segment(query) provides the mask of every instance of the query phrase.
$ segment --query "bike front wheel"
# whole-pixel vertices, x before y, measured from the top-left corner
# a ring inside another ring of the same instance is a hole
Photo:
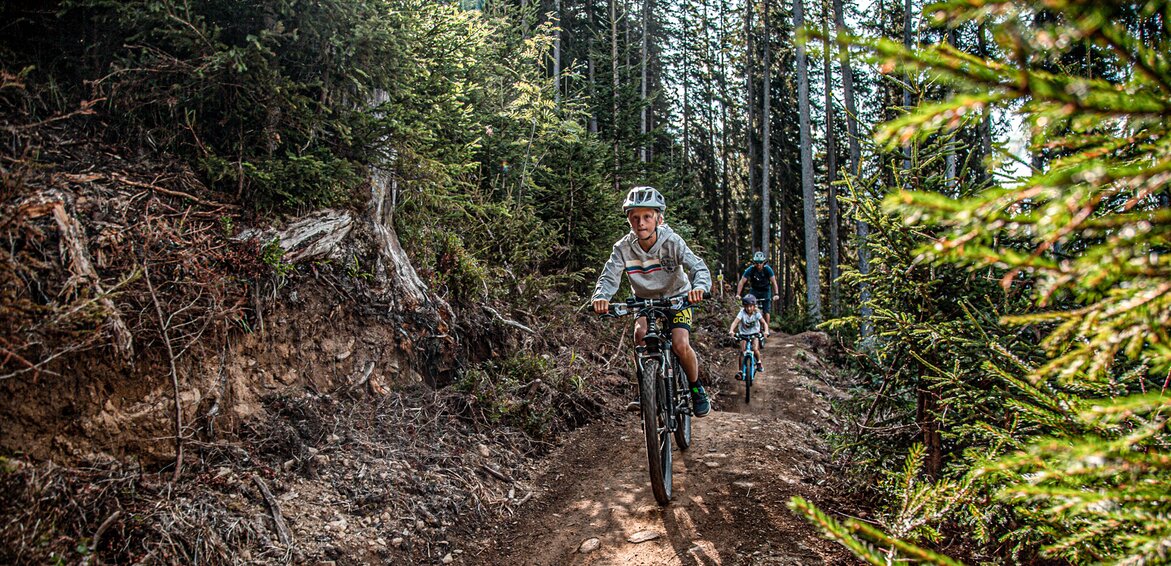
[[[675,387],[674,401],[676,405],[675,417],[676,423],[674,434],[675,441],[680,450],[687,450],[691,443],[691,434],[690,389],[685,375],[678,364],[677,360],[673,360],[673,371]]]
[[[755,361],[754,356],[750,354],[746,354],[744,358],[744,370],[743,370],[745,394],[745,402],[746,404],[750,403],[751,397],[751,390],[755,373]]]
[[[659,360],[645,360],[639,379],[641,410],[651,484],[656,501],[661,505],[665,505],[670,501],[672,486],[672,454],[666,416],[669,412],[665,405],[658,402],[656,387],[662,369]]]

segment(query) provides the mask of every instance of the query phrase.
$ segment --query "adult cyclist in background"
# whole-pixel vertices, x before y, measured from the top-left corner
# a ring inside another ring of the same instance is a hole
[[[610,257],[599,274],[591,304],[598,315],[608,312],[610,299],[619,288],[622,273],[626,274],[634,295],[641,299],[661,299],[686,294],[690,304],[702,302],[704,293],[710,291],[711,275],[705,262],[691,251],[683,239],[664,223],[665,199],[658,190],[647,186],[636,186],[629,191],[622,207],[632,230],[615,243]],[[704,417],[710,410],[710,402],[703,387],[698,381],[698,361],[689,339],[694,308],[689,307],[673,312],[669,323],[674,353],[690,384],[694,416]],[[641,344],[647,329],[646,318],[639,318],[635,324],[635,342]]]
[[[752,257],[753,265],[746,269],[739,280],[736,291],[737,296],[744,297],[743,289],[747,282],[750,286],[751,294],[756,297],[766,325],[771,324],[771,300],[774,295],[779,293],[778,285],[775,274],[771,267],[765,264],[765,254],[761,251],[756,251]]]

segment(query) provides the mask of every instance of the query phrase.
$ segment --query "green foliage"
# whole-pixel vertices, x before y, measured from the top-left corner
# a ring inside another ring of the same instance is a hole
[[[909,279],[883,288],[882,276],[851,277],[874,284],[875,326],[883,336],[875,354],[889,377],[917,375],[938,393],[947,413],[935,412],[957,453],[931,491],[911,482],[898,491],[923,505],[902,508],[930,522],[947,503],[976,510],[950,522],[974,540],[996,543],[1015,560],[1032,560],[1035,554],[1071,562],[1163,563],[1170,530],[1165,401],[1160,390],[1171,367],[1171,264],[1165,255],[1171,233],[1171,196],[1167,189],[1171,160],[1171,62],[1165,3],[985,2],[954,0],[928,10],[936,22],[954,25],[974,21],[986,26],[1009,61],[984,60],[941,45],[908,52],[893,42],[870,44],[884,61],[931,74],[958,91],[949,101],[922,106],[883,127],[876,137],[889,148],[948,134],[988,106],[1019,109],[1031,130],[1031,152],[1045,156],[1049,164],[1003,186],[965,191],[957,198],[928,191],[902,191],[887,197],[882,215],[864,200],[856,204],[861,217],[876,221],[875,270]],[[1090,77],[1062,65],[1074,48],[1104,53],[1117,71]],[[861,530],[836,526],[832,534],[865,558],[869,548],[855,538]],[[936,530],[901,529],[895,520],[885,525],[893,536],[931,541]],[[968,311],[963,317],[951,317],[928,297],[939,297]],[[917,289],[925,307],[896,301],[901,289]],[[864,535],[872,543],[898,549],[898,542],[887,534]],[[964,277],[981,281],[978,287],[959,285]],[[986,301],[971,301],[975,289],[983,289]],[[932,278],[914,275],[932,269]]]
[[[361,184],[363,167],[386,150],[394,138],[394,123],[373,118],[366,110],[377,92],[394,90],[400,70],[408,68],[409,14],[442,10],[423,2],[387,2],[376,0],[277,1],[258,9],[254,4],[222,1],[193,3],[159,0],[114,3],[107,0],[74,0],[66,3],[58,24],[65,29],[82,19],[90,36],[77,62],[77,73],[94,81],[98,96],[105,98],[114,133],[137,136],[146,145],[188,157],[216,187],[238,194],[259,208],[339,203]],[[67,35],[81,30],[61,29]],[[63,59],[79,55],[67,51]]]
[[[461,379],[455,386],[456,390],[468,394],[472,412],[491,422],[512,426],[539,440],[548,440],[562,425],[564,408],[555,403],[563,396],[580,393],[581,380],[574,377],[564,377],[555,370],[547,357],[528,355],[518,355],[509,358],[485,362],[465,372]]]
[[[262,262],[270,268],[275,275],[280,276],[285,276],[294,271],[296,266],[284,260],[285,251],[281,246],[278,239],[274,239],[261,246],[260,253],[260,258]]]
[[[608,159],[604,145],[582,128],[586,111],[579,100],[563,99],[560,106],[555,105],[551,81],[541,70],[552,41],[550,26],[524,31],[506,19],[486,16],[461,22],[473,31],[448,23],[432,33],[431,42],[448,42],[453,47],[437,50],[458,61],[448,72],[466,77],[460,89],[461,123],[433,131],[434,148],[427,154],[442,156],[423,169],[426,176],[414,179],[415,190],[404,193],[396,219],[403,241],[425,275],[448,292],[457,305],[491,297],[530,296],[543,286],[536,274],[565,274],[562,283],[580,284],[579,269],[601,266],[621,228],[620,197],[608,188],[604,173]],[[457,152],[433,150],[440,146],[461,148]]]

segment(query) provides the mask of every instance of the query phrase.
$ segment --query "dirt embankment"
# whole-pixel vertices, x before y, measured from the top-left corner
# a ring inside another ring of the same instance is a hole
[[[512,521],[482,534],[472,564],[662,565],[667,564],[847,564],[855,561],[840,547],[821,538],[814,528],[787,510],[788,498],[799,495],[817,503],[832,504],[831,465],[823,436],[835,427],[829,403],[845,396],[815,352],[825,347],[824,334],[806,334],[794,337],[775,335],[764,348],[764,373],[753,387],[751,403],[744,403],[743,383],[735,380],[728,365],[710,380],[721,385],[712,414],[694,421],[692,447],[674,456],[674,498],[668,506],[657,506],[650,489],[640,425],[634,416],[599,422],[574,432],[564,445],[546,460],[546,467],[533,483],[540,486],[530,505]]]

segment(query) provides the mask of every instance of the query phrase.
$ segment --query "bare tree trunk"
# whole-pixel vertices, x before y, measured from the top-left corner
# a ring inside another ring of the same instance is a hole
[[[649,32],[650,0],[644,0],[642,15],[642,36],[640,62],[641,81],[640,100],[641,105],[640,120],[640,163],[648,163],[648,150],[646,144],[646,136],[648,132],[648,71],[647,73],[649,50]]]
[[[945,184],[948,190],[949,196],[958,197],[958,186],[955,148],[954,145],[947,149],[945,156]],[[949,28],[947,32],[946,38],[948,45],[954,47],[956,43],[956,35],[955,30]]]
[[[992,128],[991,115],[989,105],[984,105],[982,112],[981,144],[983,163],[992,156]],[[981,23],[977,29],[977,36],[978,56],[987,60],[988,54],[985,26]],[[986,171],[986,177],[990,177],[990,173]]]
[[[845,45],[839,44],[839,53],[848,136],[849,154],[849,165],[848,169],[855,187],[855,198],[861,199],[865,197],[856,192],[861,176],[861,155],[852,71],[848,49]],[[869,226],[863,219],[856,219],[856,225],[858,265],[859,273],[864,276],[870,273],[869,259],[871,254],[868,247],[869,233]],[[862,282],[859,291],[860,313],[862,320],[860,327],[860,337],[865,340],[872,335],[872,308],[869,304],[870,298],[869,284]],[[842,0],[832,0],[836,34],[849,34],[844,21]]]
[[[912,4],[911,0],[904,0],[903,13],[903,39],[904,47],[909,50],[912,44]],[[903,107],[905,111],[909,111],[912,104],[912,96],[910,88],[912,78],[910,74],[905,77],[906,83],[903,88]],[[911,142],[907,142],[902,149],[904,157],[903,169],[905,174],[910,175],[912,164],[912,151]]]
[[[585,3],[589,32],[586,36],[588,91],[591,102],[590,106],[591,110],[588,122],[589,133],[598,134],[597,97],[595,50],[594,34],[597,26],[593,1],[589,0]]]
[[[610,0],[611,38],[612,99],[613,155],[613,188],[616,192],[620,191],[620,157],[619,153],[620,135],[619,104],[618,44],[617,21],[617,0]]]
[[[683,79],[683,94],[683,161],[684,167],[689,169],[689,165],[691,157],[690,130],[690,117],[691,113],[690,98],[690,81],[691,63],[689,54],[689,50],[685,44],[682,49]],[[688,36],[690,32],[686,9],[680,16],[680,23],[684,36]]]
[[[554,0],[554,10],[556,21],[556,26],[553,49],[554,83],[555,87],[554,98],[556,106],[560,106],[561,100],[561,54],[562,42],[561,19],[561,0]]]
[[[807,314],[811,322],[815,324],[821,321],[820,268],[815,192],[813,185],[812,149],[811,145],[809,88],[807,55],[803,43],[797,43],[797,60],[801,177],[803,197],[806,273]],[[794,31],[800,30],[804,27],[803,0],[793,0]]]
[[[747,147],[749,167],[747,195],[750,201],[755,194],[757,183],[756,179],[759,155],[755,144],[756,116],[757,107],[756,100],[754,70],[754,59],[756,55],[752,23],[754,12],[754,0],[749,0],[745,5],[746,14],[745,19],[745,31],[747,55],[745,59],[747,107],[748,113],[745,131],[745,143]],[[756,242],[759,233],[756,219],[759,215],[758,209],[752,208],[750,227],[750,246]]]
[[[830,281],[830,310],[833,317],[839,316],[840,286],[838,280],[840,274],[838,201],[835,183],[837,176],[837,166],[835,126],[835,116],[833,100],[833,80],[829,46],[827,42],[823,55],[825,99],[827,159],[826,170],[828,201]],[[829,38],[830,9],[827,2],[823,2],[824,15],[823,24],[823,34]]]
[[[770,0],[764,0],[763,23],[763,37],[764,41],[762,67],[763,76],[762,105],[762,143],[761,160],[762,164],[761,181],[761,234],[760,247],[766,258],[770,257],[771,247],[771,204],[770,200],[771,180],[770,172],[771,88],[771,64],[769,6]]]
[[[724,267],[725,277],[732,277],[729,268],[733,263],[734,256],[729,256],[729,215],[730,198],[728,128],[728,97],[725,50],[727,43],[727,5],[725,0],[720,1],[720,46],[719,57],[721,72],[720,78],[721,98],[721,149],[722,171],[721,202],[721,240],[723,252],[722,263]]]

